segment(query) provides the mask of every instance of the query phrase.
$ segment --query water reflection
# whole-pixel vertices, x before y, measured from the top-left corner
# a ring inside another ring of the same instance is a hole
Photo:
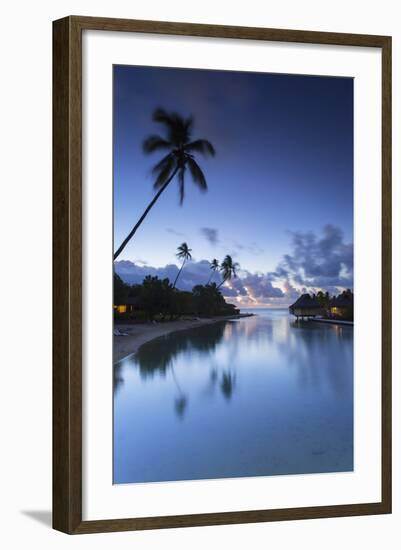
[[[208,326],[174,333],[161,337],[154,341],[141,346],[136,355],[135,359],[139,367],[140,374],[143,379],[157,375],[165,376],[167,371],[171,366],[178,355],[182,355],[187,358],[191,353],[196,352],[205,356],[213,352],[223,337],[226,323],[225,321]]]
[[[119,388],[124,384],[124,379],[122,374],[123,368],[123,364],[124,363],[120,362],[116,364],[115,363],[113,370],[113,387],[114,393],[118,392]]]
[[[352,470],[353,463],[353,328],[311,322],[292,322],[286,311],[258,311],[259,315],[235,321],[223,322],[169,335],[142,346],[135,356],[116,365],[114,372],[114,483],[302,473]]]
[[[187,397],[184,395],[181,396],[176,398],[174,402],[174,405],[176,413],[179,418],[183,418],[186,407],[187,407],[188,401]]]
[[[222,393],[227,400],[230,400],[232,396],[234,390],[236,377],[235,378],[235,374],[229,371],[223,371],[220,386]]]
[[[174,400],[174,406],[176,414],[179,418],[183,418],[186,408],[188,404],[188,398],[183,391],[180,385],[176,376],[173,364],[171,364],[171,368],[172,376],[176,386],[178,392],[178,396]]]

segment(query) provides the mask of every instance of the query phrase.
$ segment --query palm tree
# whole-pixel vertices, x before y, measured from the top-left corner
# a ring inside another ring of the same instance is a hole
[[[114,254],[114,261],[118,257],[142,223],[147,215],[158,199],[176,175],[178,175],[180,206],[184,200],[186,168],[188,168],[193,181],[201,191],[207,191],[207,184],[205,176],[195,159],[194,153],[199,153],[205,156],[215,156],[215,150],[212,144],[206,139],[200,139],[192,140],[193,117],[184,118],[175,113],[168,113],[159,107],[153,114],[153,120],[163,125],[165,130],[165,137],[157,135],[151,135],[143,141],[143,151],[148,154],[158,151],[167,151],[166,155],[154,166],[152,172],[155,176],[154,188],[157,192],[131,231]]]
[[[179,270],[173,285],[173,288],[177,287],[176,286],[177,281],[186,262],[188,260],[192,258],[191,253],[192,250],[188,248],[187,242],[183,242],[177,249],[178,251],[176,255],[177,257],[178,258],[183,260],[182,264]]]
[[[232,277],[237,277],[237,273],[235,272],[239,269],[239,265],[237,262],[233,262],[233,260],[231,256],[230,255],[226,255],[222,263],[221,262],[220,270],[222,273],[223,277],[223,281],[219,284],[217,288],[220,288],[227,280],[231,280]]]
[[[210,268],[212,271],[208,280],[207,285],[209,285],[215,273],[219,268],[219,263],[217,259],[213,259],[210,264]]]

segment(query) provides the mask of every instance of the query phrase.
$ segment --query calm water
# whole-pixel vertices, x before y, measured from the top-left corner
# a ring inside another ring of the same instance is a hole
[[[168,335],[142,346],[137,354],[115,366],[114,415],[114,483],[123,483],[345,471],[353,470],[353,328],[309,322],[295,323],[285,310],[257,310],[257,316],[212,325]]]

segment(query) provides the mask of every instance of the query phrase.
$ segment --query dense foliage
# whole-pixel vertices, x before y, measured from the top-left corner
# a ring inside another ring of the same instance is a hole
[[[329,318],[353,321],[354,317],[353,298],[352,290],[348,289],[337,295],[330,296],[329,292],[325,292],[320,291],[312,295],[312,298],[316,298],[320,305],[324,308],[326,312],[325,316]]]
[[[196,285],[191,292],[178,290],[170,283],[169,279],[161,279],[156,276],[146,276],[141,284],[128,285],[115,273],[114,278],[114,306],[128,304],[128,310],[122,314],[115,310],[115,319],[150,320],[155,319],[168,320],[182,316],[208,316],[231,315],[239,312],[234,305],[226,303],[216,284],[212,283],[207,285]]]

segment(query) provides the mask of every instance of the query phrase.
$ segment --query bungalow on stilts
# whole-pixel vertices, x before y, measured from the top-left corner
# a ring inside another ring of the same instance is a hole
[[[311,296],[307,293],[300,296],[295,303],[289,306],[289,311],[292,315],[296,316],[297,320],[301,317],[301,319],[313,317],[322,316],[325,314],[325,309],[315,296]]]

